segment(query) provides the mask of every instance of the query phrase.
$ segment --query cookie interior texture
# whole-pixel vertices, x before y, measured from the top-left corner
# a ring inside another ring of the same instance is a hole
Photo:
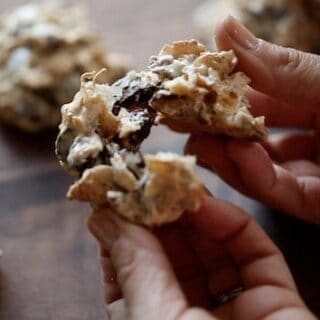
[[[215,24],[222,18],[231,14],[240,20],[246,26],[258,37],[263,39],[283,46],[296,48],[301,50],[313,52],[319,52],[320,30],[320,6],[318,0],[219,0],[217,1],[209,0],[196,11],[194,17],[195,23],[203,37],[207,39],[211,39]]]
[[[194,211],[200,207],[203,196],[203,188],[194,171],[195,159],[191,157],[183,157],[167,153],[159,153],[155,155],[142,155],[138,153],[130,153],[123,150],[116,152],[110,160],[110,165],[100,165],[85,171],[81,178],[70,188],[68,194],[68,198],[91,202],[95,208],[111,208],[127,220],[144,225],[151,226],[172,222],[178,219],[185,210]]]
[[[105,81],[112,82],[125,74],[128,62],[123,57],[110,53],[106,54],[105,49],[101,46],[101,42],[88,24],[88,20],[83,11],[77,7],[65,7],[52,2],[42,4],[36,3],[22,6],[3,16],[0,23],[0,119],[25,131],[34,132],[57,127],[61,119],[60,106],[70,101],[78,90],[80,75],[88,71],[95,70],[107,67],[109,72],[105,74]]]
[[[131,71],[123,78],[111,85],[98,83],[104,71],[87,73],[82,76],[81,88],[71,103],[62,107],[62,122],[56,144],[56,151],[62,165],[79,178],[69,190],[69,198],[88,201],[95,206],[108,206],[124,217],[132,221],[150,225],[166,223],[176,219],[186,210],[195,210],[200,206],[203,193],[203,188],[194,171],[194,159],[170,154],[148,155],[144,156],[139,153],[140,145],[161,116],[187,125],[194,130],[245,138],[262,139],[267,135],[263,117],[255,118],[248,111],[249,104],[245,96],[248,79],[243,73],[233,71],[238,60],[232,51],[212,53],[195,40],[177,42],[165,46],[157,56],[151,57],[147,70],[140,72]]]

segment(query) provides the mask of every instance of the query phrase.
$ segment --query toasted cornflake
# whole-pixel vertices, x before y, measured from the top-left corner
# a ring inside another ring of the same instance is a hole
[[[158,74],[161,80],[160,89],[155,93],[150,105],[164,117],[180,123],[189,125],[193,131],[205,131],[210,133],[223,134],[239,137],[262,139],[266,136],[267,132],[264,126],[264,117],[254,118],[249,111],[249,103],[245,95],[246,90],[249,80],[242,72],[233,72],[238,60],[233,51],[227,51],[216,53],[211,53],[201,45],[197,46],[195,41],[177,42],[168,47],[170,48],[171,56],[167,55],[167,49],[161,51],[158,56],[151,57],[149,68],[153,72]]]
[[[146,165],[140,177],[135,177],[130,169],[125,164],[121,169],[114,164],[113,166],[102,165],[86,170],[82,177],[71,187],[68,193],[68,198],[92,203],[96,207],[107,207],[111,208],[121,216],[133,222],[143,224],[149,226],[159,225],[177,220],[185,210],[194,211],[200,208],[204,193],[203,187],[199,180],[196,176],[194,170],[195,159],[191,157],[182,157],[175,155],[165,153],[154,155],[146,155],[144,158]]]

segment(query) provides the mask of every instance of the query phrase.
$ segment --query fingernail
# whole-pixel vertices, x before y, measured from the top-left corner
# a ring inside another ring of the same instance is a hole
[[[236,19],[232,16],[228,16],[225,22],[226,30],[231,39],[244,49],[252,49],[257,43],[258,39],[245,27]]]

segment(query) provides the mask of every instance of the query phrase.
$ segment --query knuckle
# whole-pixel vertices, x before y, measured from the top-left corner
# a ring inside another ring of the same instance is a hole
[[[138,261],[139,261],[138,257],[139,251],[137,250],[132,250],[126,247],[127,248],[121,248],[121,246],[118,246],[114,248],[117,252],[120,252],[120,254],[117,254],[117,264],[116,268],[117,270],[117,276],[118,282],[122,285],[129,282],[134,274],[138,267]]]
[[[135,265],[134,260],[133,262],[123,265],[120,269],[118,273],[118,281],[122,284],[130,282],[130,278],[131,279],[135,269]]]
[[[259,56],[264,53],[267,52],[274,54],[275,53],[278,51],[278,46],[263,39],[259,38],[257,38],[257,40],[254,45],[251,49],[252,50],[256,52],[258,56]]]
[[[108,304],[107,303],[106,309],[108,317],[108,319],[112,320],[115,319],[128,319],[126,309],[125,303],[123,299],[120,299]]]
[[[301,52],[297,50],[291,49],[281,49],[279,57],[279,67],[285,71],[292,73],[300,70],[304,60],[304,54]]]

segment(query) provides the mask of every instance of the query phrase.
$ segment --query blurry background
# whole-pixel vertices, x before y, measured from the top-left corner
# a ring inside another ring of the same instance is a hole
[[[90,210],[88,205],[68,202],[65,198],[66,191],[71,181],[70,177],[60,168],[54,155],[54,135],[26,136],[7,129],[0,129],[0,247],[3,251],[3,255],[0,259],[0,320],[26,320],[59,319],[96,320],[105,318],[99,265],[94,241],[85,229],[84,222]],[[159,1],[141,0],[92,0],[79,2],[89,6],[91,20],[104,40],[107,48],[132,55],[134,66],[139,69],[145,66],[150,55],[157,53],[164,44],[171,41],[195,37],[194,27],[192,23],[192,12],[201,2],[197,0],[163,0]],[[320,262],[318,246],[319,240],[318,229],[279,215],[233,191],[212,174],[199,168],[199,172],[214,194],[232,201],[248,210],[256,217],[285,253],[304,298],[312,309],[320,316],[320,278],[319,274]],[[150,139],[144,145],[144,150],[150,152],[165,150],[182,152],[186,136],[170,133],[166,128],[154,128]],[[26,1],[17,0],[0,0],[0,13]],[[76,4],[80,1],[65,1]]]

